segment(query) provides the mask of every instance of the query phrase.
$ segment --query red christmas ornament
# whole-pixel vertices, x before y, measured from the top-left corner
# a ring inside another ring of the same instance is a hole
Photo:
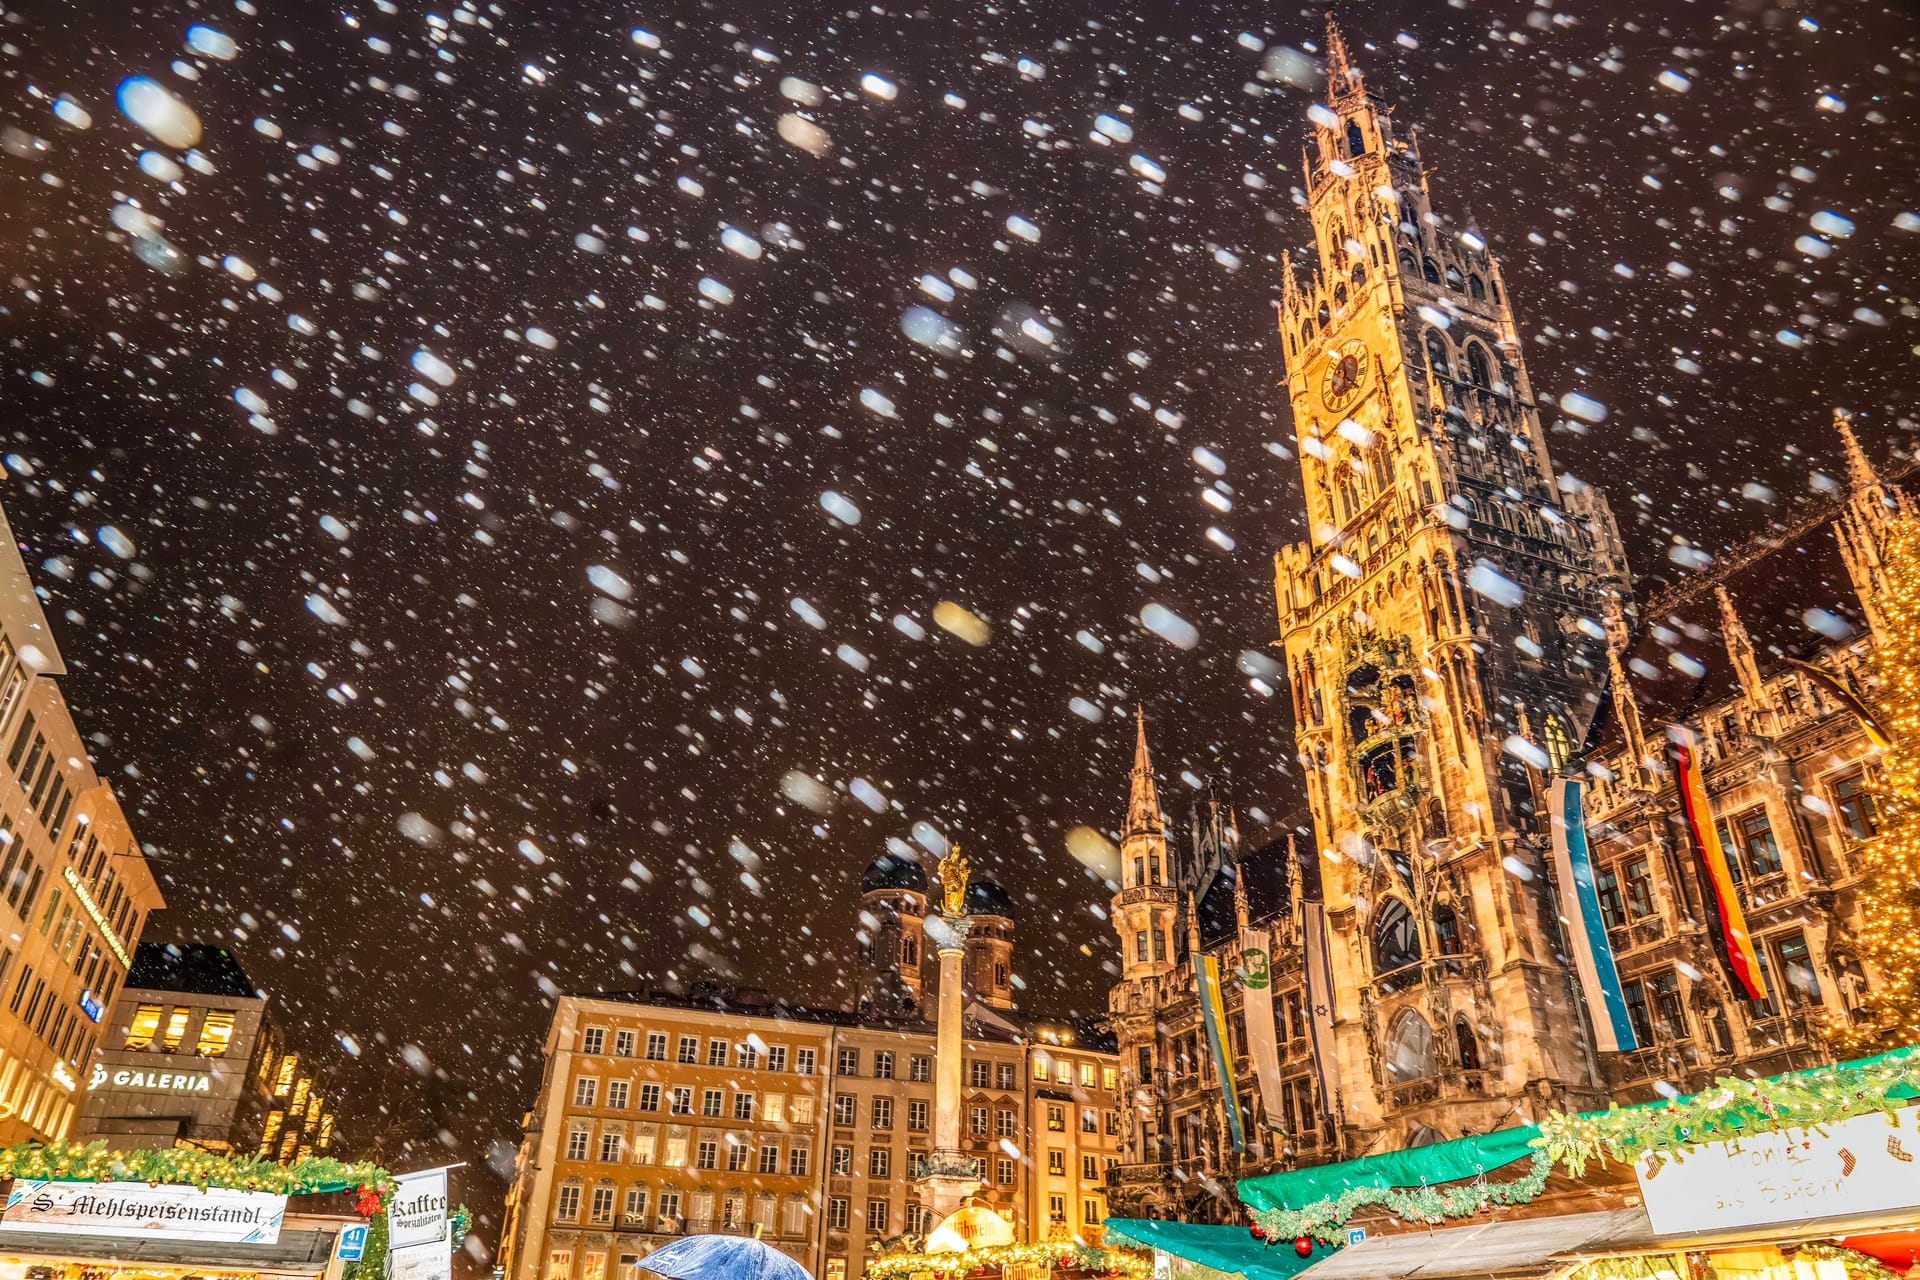
[[[1308,1257],[1313,1252],[1314,1242],[1309,1235],[1303,1234],[1295,1238],[1293,1243],[1296,1254],[1303,1258]]]
[[[1249,1226],[1249,1231],[1251,1238],[1257,1241],[1265,1240],[1266,1233],[1263,1227],[1259,1223],[1255,1223]]]
[[[362,1217],[370,1218],[381,1210],[381,1200],[378,1192],[369,1184],[361,1184],[356,1189],[358,1198],[355,1205],[355,1212]]]

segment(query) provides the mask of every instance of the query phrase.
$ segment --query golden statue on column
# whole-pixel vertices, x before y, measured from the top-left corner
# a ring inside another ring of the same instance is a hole
[[[937,869],[941,881],[943,900],[943,915],[953,919],[966,915],[965,900],[970,872],[970,865],[957,843],[949,847],[949,853],[938,862]]]

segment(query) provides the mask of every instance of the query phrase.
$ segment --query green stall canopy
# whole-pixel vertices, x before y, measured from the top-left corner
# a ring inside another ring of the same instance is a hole
[[[1103,1225],[1103,1243],[1109,1247],[1131,1245],[1159,1250],[1212,1271],[1253,1280],[1289,1280],[1337,1250],[1319,1243],[1305,1258],[1298,1255],[1292,1241],[1280,1241],[1271,1246],[1252,1238],[1246,1227],[1197,1224],[1146,1219],[1110,1218]]]

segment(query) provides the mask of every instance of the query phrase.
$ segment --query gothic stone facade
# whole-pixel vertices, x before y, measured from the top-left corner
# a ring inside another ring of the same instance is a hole
[[[1750,923],[1769,970],[1770,1000],[1735,999],[1707,937],[1700,885],[1681,832],[1662,732],[1648,738],[1629,679],[1630,589],[1622,547],[1603,496],[1554,469],[1499,266],[1476,234],[1444,235],[1431,211],[1418,145],[1401,136],[1329,27],[1328,91],[1305,168],[1319,267],[1304,287],[1285,264],[1279,332],[1301,455],[1310,539],[1275,556],[1275,595],[1318,866],[1310,877],[1289,865],[1288,883],[1314,882],[1327,912],[1338,1070],[1330,1098],[1308,1083],[1306,1038],[1288,1012],[1301,1002],[1298,891],[1272,917],[1282,1070],[1298,1091],[1257,1103],[1247,1152],[1228,1151],[1217,1083],[1198,1039],[1192,961],[1200,913],[1176,886],[1142,731],[1122,845],[1122,887],[1112,906],[1124,964],[1110,1001],[1122,1069],[1126,1161],[1113,1177],[1114,1212],[1203,1219],[1235,1217],[1234,1177],[1486,1131],[1622,1096],[1649,1097],[1657,1080],[1687,1091],[1728,1070],[1780,1070],[1825,1056],[1814,1029],[1823,1014],[1845,1015],[1869,979],[1845,947],[1860,843],[1874,836],[1867,743],[1852,718],[1793,666],[1766,673],[1724,592],[1719,629],[1738,692],[1670,712],[1701,734],[1710,796],[1739,866]],[[1551,884],[1544,784],[1577,754],[1611,686],[1617,730],[1584,760],[1597,783],[1588,813],[1603,899],[1641,1049],[1599,1055],[1569,970]],[[1861,683],[1870,664],[1881,536],[1906,499],[1880,482],[1843,423],[1852,494],[1834,523],[1869,631],[1817,661]],[[1232,982],[1227,995],[1242,1097],[1257,1099]],[[1206,940],[1231,973],[1238,941]]]

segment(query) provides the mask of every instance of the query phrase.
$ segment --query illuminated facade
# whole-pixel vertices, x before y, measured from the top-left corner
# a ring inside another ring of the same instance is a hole
[[[100,1033],[98,1024],[126,980],[134,946],[148,916],[164,904],[145,857],[108,785],[96,774],[59,686],[64,664],[12,533],[0,515],[0,774],[0,1027],[0,1144],[72,1137]]]
[[[684,1233],[755,1231],[824,1280],[856,1280],[885,1240],[930,1229],[911,1181],[932,1145],[934,1028],[926,1023],[862,1021],[850,1012],[784,1006],[758,995],[707,990],[688,996],[610,994],[562,997],[549,1033],[546,1070],[509,1195],[502,1264],[511,1280],[635,1280],[645,1254]],[[982,1162],[985,1200],[1011,1219],[1020,1240],[1096,1239],[1105,1214],[1105,1176],[1119,1153],[1115,1060],[1097,1033],[1031,1024],[976,999],[965,1013],[963,1149]]]
[[[1196,820],[1191,850],[1171,850],[1142,734],[1122,843],[1122,887],[1112,906],[1124,967],[1109,999],[1122,1069],[1125,1160],[1111,1182],[1116,1214],[1236,1220],[1235,1177],[1450,1139],[1570,1111],[1831,1061],[1820,1026],[1850,1018],[1872,979],[1850,945],[1863,847],[1878,836],[1873,751],[1858,721],[1819,673],[1871,698],[1884,537],[1909,500],[1877,474],[1844,413],[1835,420],[1848,477],[1839,495],[1636,609],[1618,536],[1602,496],[1554,467],[1498,264],[1474,232],[1447,233],[1431,210],[1420,151],[1370,92],[1330,23],[1327,98],[1315,108],[1305,184],[1319,267],[1304,283],[1284,265],[1279,333],[1303,474],[1310,538],[1276,556],[1274,586],[1295,737],[1312,824],[1242,856],[1217,815]],[[1601,921],[1616,958],[1633,1049],[1598,1053],[1566,951],[1552,882],[1547,787],[1557,775],[1583,775]],[[1239,981],[1224,990],[1248,1142],[1232,1152],[1217,1078],[1198,1028],[1192,957],[1204,947],[1231,976],[1247,916],[1271,929],[1281,1097],[1262,1099],[1245,1057]],[[1665,736],[1669,722],[1697,735],[1707,795],[1766,981],[1765,999],[1737,995],[1711,932],[1700,863],[1682,826]],[[1302,961],[1307,902],[1323,905],[1332,982],[1330,1088],[1316,1083]],[[1744,618],[1740,599],[1768,601],[1767,614]]]
[[[266,996],[255,988],[232,953],[207,945],[145,943],[138,948],[128,984],[115,1003],[89,1077],[89,1094],[78,1130],[82,1136],[104,1138],[117,1149],[181,1146],[283,1162],[332,1152],[334,1119],[332,1101],[297,1053],[291,1052]]]

